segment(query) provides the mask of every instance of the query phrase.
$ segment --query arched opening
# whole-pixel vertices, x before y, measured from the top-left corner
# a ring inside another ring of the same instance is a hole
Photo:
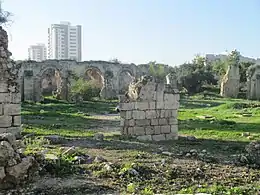
[[[132,72],[131,72],[128,70],[124,70],[120,72],[118,77],[119,83],[119,94],[125,94],[125,93],[128,89],[130,83],[134,80],[134,76],[133,76]]]
[[[60,71],[54,68],[47,68],[47,69],[43,71],[40,78],[40,82],[41,94],[43,97],[50,96],[51,96],[56,93],[59,88],[60,87],[62,82],[61,75]]]
[[[100,70],[94,67],[89,67],[85,72],[83,78],[78,78],[73,84],[71,88],[73,98],[77,97],[81,97],[79,99],[85,100],[89,100],[93,98],[99,98],[100,96],[101,89],[104,87],[104,77]]]
[[[89,82],[101,90],[101,89],[104,85],[104,78],[100,70],[96,68],[90,68],[86,70],[84,79],[88,82]]]

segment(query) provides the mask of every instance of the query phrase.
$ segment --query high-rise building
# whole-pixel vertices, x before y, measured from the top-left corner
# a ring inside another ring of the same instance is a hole
[[[81,33],[82,29],[80,25],[74,26],[70,26],[72,25],[68,22],[62,22],[59,24],[52,24],[50,28],[48,28],[48,59],[70,59],[78,61],[81,61],[82,56],[82,37]]]
[[[34,45],[31,45],[28,50],[28,59],[31,60],[38,61],[42,61],[46,60],[47,53],[46,50],[46,46],[43,44],[38,44]]]

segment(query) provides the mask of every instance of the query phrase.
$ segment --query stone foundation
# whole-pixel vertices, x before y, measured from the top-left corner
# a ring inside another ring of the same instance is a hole
[[[120,104],[119,106],[121,119],[121,126],[122,128],[121,133],[124,135],[128,135],[136,137],[140,140],[159,141],[163,140],[178,139],[178,122],[177,118],[179,105],[179,94],[177,90],[168,90],[168,87],[162,83],[157,83],[152,80],[143,79],[143,80],[130,84],[128,93],[127,93],[126,97],[120,97]]]

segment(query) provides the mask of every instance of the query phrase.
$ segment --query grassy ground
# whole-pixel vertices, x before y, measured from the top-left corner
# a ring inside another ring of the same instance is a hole
[[[70,164],[75,155],[61,157],[69,168],[62,169],[60,165],[57,169],[61,173],[77,173],[72,176],[74,183],[70,180],[70,185],[68,185],[67,177],[55,182],[64,183],[63,187],[58,188],[54,181],[50,183],[42,182],[37,188],[39,193],[50,190],[48,194],[57,193],[89,194],[120,191],[120,194],[127,193],[145,194],[164,193],[168,194],[181,193],[208,192],[214,194],[257,194],[260,185],[259,178],[260,170],[232,163],[237,157],[236,155],[243,153],[245,145],[250,141],[260,138],[260,103],[256,102],[230,99],[206,99],[199,96],[181,100],[181,107],[179,111],[179,129],[180,135],[196,136],[196,140],[188,140],[181,138],[177,141],[168,141],[156,143],[142,142],[124,138],[119,135],[119,116],[113,115],[116,102],[87,102],[82,105],[74,105],[63,102],[47,102],[43,104],[34,104],[24,103],[22,111],[24,127],[23,134],[33,133],[37,136],[54,134],[63,136],[67,138],[67,142],[56,145],[51,145],[44,140],[31,142],[28,146],[26,153],[45,150],[59,156],[61,147],[68,147],[75,146],[78,154],[85,154],[92,156],[102,156],[107,162],[93,163],[80,166],[80,171],[74,169],[75,167]],[[102,132],[106,135],[104,141],[95,141],[92,136],[97,132]],[[246,136],[241,135],[246,132]]]

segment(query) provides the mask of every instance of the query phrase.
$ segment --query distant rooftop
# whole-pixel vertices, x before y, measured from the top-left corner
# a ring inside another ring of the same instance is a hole
[[[71,23],[67,21],[61,21],[60,24],[67,25],[71,25]]]

